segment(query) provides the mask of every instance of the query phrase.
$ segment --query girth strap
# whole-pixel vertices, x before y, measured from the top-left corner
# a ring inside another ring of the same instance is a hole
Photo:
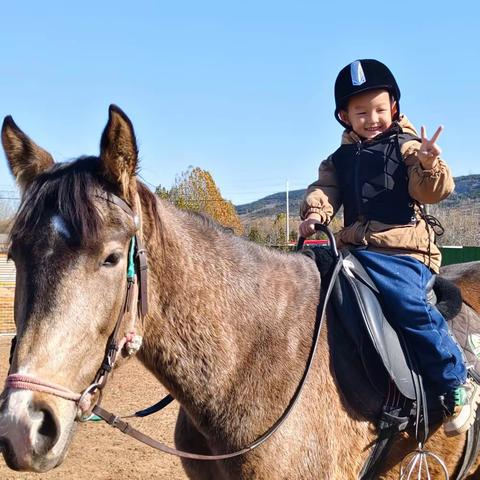
[[[359,475],[358,480],[374,480],[378,478],[379,469],[383,463],[389,452],[396,435],[407,427],[409,420],[409,416],[402,416],[402,410],[399,408],[389,412],[384,411],[378,425],[378,437]]]

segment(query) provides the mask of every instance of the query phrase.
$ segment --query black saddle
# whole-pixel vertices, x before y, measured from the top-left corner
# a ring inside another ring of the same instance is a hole
[[[415,364],[415,360],[401,334],[391,326],[382,309],[379,299],[379,292],[371,278],[354,255],[348,252],[342,252],[343,267],[338,275],[332,297],[330,312],[334,320],[329,322],[329,329],[333,366],[340,387],[345,398],[357,412],[372,420],[376,418],[382,410],[384,399],[392,393],[393,385],[406,400],[415,401],[417,394],[416,377],[419,373]],[[427,288],[427,299],[432,306],[436,306],[446,319],[452,334],[463,351],[470,375],[476,380],[480,380],[480,318],[473,310],[463,303],[460,291],[453,283],[439,276],[434,276]],[[332,264],[331,252],[323,248],[311,248],[307,254],[315,259],[324,280],[328,281],[328,274]]]
[[[416,399],[416,390],[413,373],[415,367],[407,346],[400,333],[393,329],[384,315],[378,297],[379,293],[375,285],[356,257],[349,253],[343,253],[343,267],[337,278],[332,298],[337,317],[341,322],[347,335],[354,345],[353,353],[357,354],[370,383],[381,396],[385,395],[390,378],[403,396],[411,400]]]

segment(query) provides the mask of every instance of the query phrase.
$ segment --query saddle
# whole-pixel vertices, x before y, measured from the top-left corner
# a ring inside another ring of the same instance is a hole
[[[336,279],[329,308],[330,317],[328,332],[332,355],[332,363],[337,382],[346,403],[362,416],[377,424],[379,435],[377,443],[381,448],[374,449],[362,472],[361,479],[373,478],[379,465],[386,454],[386,446],[395,434],[403,430],[414,430],[417,436],[421,423],[425,422],[425,436],[429,435],[428,428],[438,426],[443,418],[443,409],[438,398],[428,398],[423,389],[421,376],[403,336],[392,327],[383,312],[379,300],[379,292],[371,278],[353,254],[345,250],[341,255],[342,267]],[[480,382],[480,318],[477,313],[463,302],[460,291],[453,283],[439,276],[434,276],[427,288],[427,301],[438,308],[447,321],[451,334],[462,349],[470,377],[475,381]],[[463,463],[455,478],[462,480],[480,449],[480,417],[476,421],[470,432]],[[322,248],[303,249],[306,254],[317,262],[323,281],[328,280],[333,258],[329,250]]]

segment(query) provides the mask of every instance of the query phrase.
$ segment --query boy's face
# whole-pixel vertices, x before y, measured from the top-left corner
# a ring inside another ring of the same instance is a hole
[[[353,131],[365,139],[372,139],[389,128],[392,123],[392,119],[397,111],[396,103],[391,101],[389,92],[386,90],[371,90],[354,96],[350,99],[346,110],[340,112],[341,119],[352,127]]]

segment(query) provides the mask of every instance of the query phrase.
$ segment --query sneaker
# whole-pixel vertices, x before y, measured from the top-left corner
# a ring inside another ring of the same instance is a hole
[[[452,397],[448,399],[453,407],[448,413],[450,413],[444,421],[444,431],[447,436],[454,436],[467,431],[473,424],[475,420],[477,408],[480,401],[480,386],[476,383],[468,379],[465,384],[456,388],[452,393]]]

